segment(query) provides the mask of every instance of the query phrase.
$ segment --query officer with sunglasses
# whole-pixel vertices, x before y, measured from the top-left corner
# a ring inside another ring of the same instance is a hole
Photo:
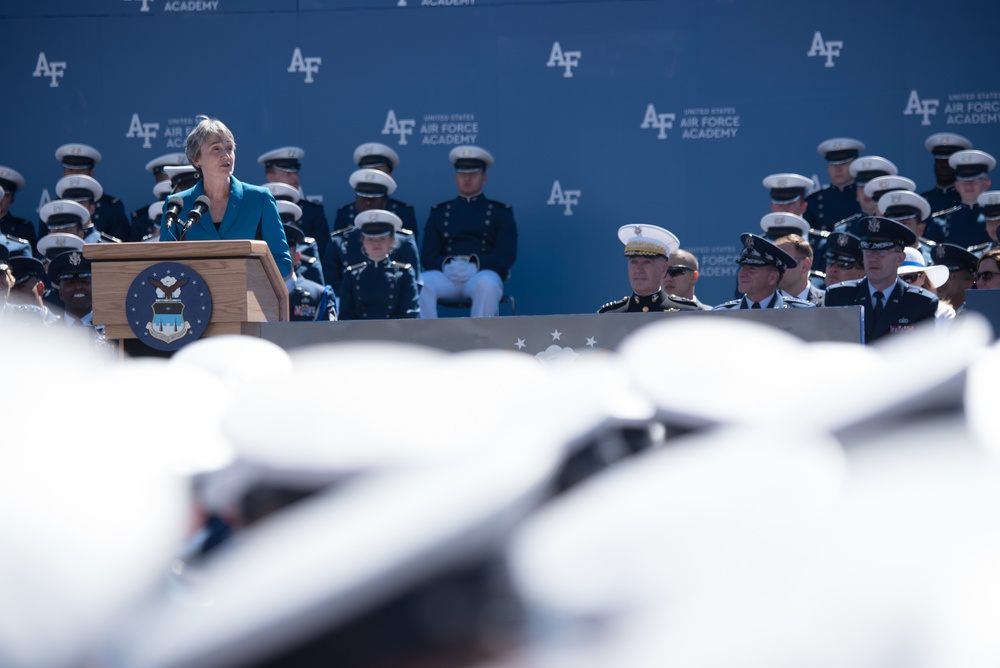
[[[687,299],[695,303],[701,310],[711,310],[712,306],[702,303],[695,294],[695,286],[700,276],[698,260],[694,254],[684,249],[678,249],[670,254],[667,261],[666,275],[660,285],[667,294]]]
[[[860,247],[860,239],[854,234],[847,232],[834,232],[828,238],[824,255],[826,268],[824,279],[827,288],[845,281],[861,279],[865,276],[862,253]]]

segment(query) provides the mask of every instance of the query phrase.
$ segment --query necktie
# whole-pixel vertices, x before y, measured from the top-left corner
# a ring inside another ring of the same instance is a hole
[[[751,309],[760,309],[761,307],[759,302],[754,302],[752,306],[751,305]]]
[[[884,296],[881,291],[874,292],[875,303],[873,313],[875,323],[879,320],[883,312],[883,304]]]

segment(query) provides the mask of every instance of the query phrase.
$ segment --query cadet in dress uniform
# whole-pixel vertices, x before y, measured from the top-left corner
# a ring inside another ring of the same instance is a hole
[[[287,222],[284,224],[285,234],[291,250],[294,274],[294,285],[289,291],[289,308],[291,321],[337,321],[336,302],[333,292],[329,286],[307,279],[297,270],[302,255],[298,248],[305,243],[305,234],[296,226]],[[293,219],[298,215],[292,208],[298,209],[297,204],[279,199],[276,204],[284,221],[286,215]]]
[[[959,151],[973,148],[971,141],[960,135],[946,132],[932,134],[925,140],[925,148],[932,153],[934,159],[933,168],[935,179],[935,187],[919,194],[929,202],[933,214],[961,205],[961,198],[954,186],[955,182],[955,172],[949,162],[950,156]]]
[[[349,178],[349,183],[355,194],[355,200],[350,227],[337,230],[330,235],[330,243],[323,258],[325,280],[338,295],[348,268],[363,262],[366,258],[363,250],[361,231],[352,223],[358,213],[374,209],[388,210],[389,195],[395,191],[396,184],[390,175],[380,169],[362,168],[353,172]],[[395,235],[398,242],[396,248],[390,251],[390,258],[400,263],[410,265],[414,272],[419,286],[421,282],[421,275],[418,252],[414,235],[408,229],[400,229]]]
[[[298,226],[303,232],[306,238],[312,238],[317,246],[314,254],[309,248],[303,249],[303,255],[320,261],[326,248],[331,230],[322,204],[311,201],[306,197],[301,187],[301,162],[305,154],[303,148],[288,146],[269,151],[261,155],[257,161],[265,167],[265,178],[268,183],[282,183],[295,188],[299,194],[299,199],[295,203],[302,209],[302,216]],[[313,281],[317,280],[315,275],[310,275]],[[323,283],[322,277],[317,282]]]
[[[368,142],[358,146],[354,151],[353,158],[355,163],[359,169],[376,169],[382,171],[391,176],[399,165],[400,161],[398,154],[391,148],[381,143],[375,142]],[[385,205],[377,208],[393,211],[401,220],[403,225],[402,230],[412,233],[416,245],[418,229],[414,209],[411,205],[394,198],[389,197]],[[342,206],[338,209],[334,223],[333,232],[353,228],[353,218],[359,211],[356,207],[357,201]]]
[[[764,238],[772,242],[779,238],[791,234],[795,234],[804,238],[808,237],[810,229],[808,224],[803,217],[795,214],[778,212],[779,213],[770,213],[763,216],[760,222]]]
[[[48,273],[52,285],[58,290],[60,298],[64,305],[63,322],[68,326],[79,326],[92,327],[92,284],[91,261],[84,257],[81,251],[68,251],[55,256],[49,264]]]
[[[958,151],[950,156],[949,163],[955,171],[956,177],[955,188],[962,200],[958,206],[934,216],[933,224],[928,226],[928,237],[935,241],[941,241],[965,247],[975,246],[989,241],[981,221],[981,208],[978,202],[979,196],[988,190],[991,183],[989,173],[996,165],[996,161],[989,153],[972,149]]]
[[[305,234],[300,225],[303,215],[302,202],[299,190],[287,184],[275,181],[266,183],[261,185],[269,190],[276,200],[283,223],[294,225],[302,234],[302,239],[293,250],[297,251],[300,255],[300,259],[296,263],[295,273],[308,280],[322,285],[326,283],[322,263],[319,259],[319,248],[317,240]],[[286,202],[293,205],[292,207],[282,207],[280,202]]]
[[[94,215],[97,209],[96,203],[103,197],[103,188],[97,180],[85,175],[71,175],[61,178],[56,185],[56,193],[62,201],[73,201],[87,209],[90,215],[89,220],[84,222],[83,229],[83,237],[87,243],[118,243],[122,240],[100,230],[94,223]],[[53,229],[44,221],[40,227],[48,233]]]
[[[937,244],[925,238],[926,226],[931,211],[929,203],[921,196],[909,190],[894,190],[883,195],[878,201],[878,208],[882,216],[900,223],[911,229],[916,236],[916,241],[912,247],[919,251],[927,264],[931,264],[931,252]]]
[[[934,319],[938,308],[938,299],[932,293],[909,284],[899,278],[897,273],[905,258],[904,248],[914,245],[916,238],[914,232],[906,226],[886,218],[871,216],[860,219],[857,227],[866,275],[863,279],[847,281],[827,288],[825,300],[826,307],[861,305],[864,311],[864,343],[870,343],[890,334],[913,329],[917,323]]]
[[[899,173],[897,167],[889,160],[880,156],[860,156],[851,163],[849,170],[855,182],[855,192],[862,215],[877,215],[877,202],[866,189],[867,184],[876,178],[888,176],[895,176]]]
[[[740,266],[737,276],[737,288],[743,295],[740,299],[732,300],[716,306],[713,310],[803,308],[814,308],[813,304],[807,301],[783,295],[778,287],[786,270],[795,268],[797,264],[796,260],[786,252],[761,236],[746,233],[740,236],[743,250],[735,262]]]
[[[101,197],[96,201],[92,219],[93,223],[99,232],[105,233],[121,241],[131,241],[131,225],[122,201],[103,191]],[[63,168],[63,176],[78,175],[85,175],[93,178],[95,165],[101,162],[102,156],[98,150],[88,145],[72,143],[60,146],[55,153]]]
[[[395,233],[401,229],[402,221],[391,211],[374,209],[356,215],[354,221],[361,234],[366,260],[347,269],[339,296],[340,320],[407,318],[419,318],[418,288],[415,273],[410,265],[392,260],[390,253],[393,245],[397,243]]]
[[[8,234],[0,230],[0,247],[3,247],[4,258],[20,256],[28,256],[33,255],[33,248],[27,239],[23,239],[8,235]],[[0,188],[0,200],[6,200],[5,189]]]
[[[981,258],[986,253],[1000,247],[1000,238],[998,238],[998,228],[1000,228],[1000,191],[986,191],[976,199],[982,211],[982,223],[989,238],[988,242],[969,247],[969,251]]]
[[[153,190],[155,201],[163,201],[172,190],[170,175],[163,169],[168,166],[176,166],[189,164],[184,152],[176,152],[162,155],[148,162],[144,168],[151,173],[155,181]],[[147,241],[153,233],[153,224],[149,217],[150,206],[153,202],[136,209],[130,216],[131,232],[131,241]]]
[[[26,241],[34,253],[38,235],[35,225],[30,221],[13,215],[9,210],[14,201],[16,192],[23,190],[25,183],[23,176],[18,172],[10,167],[0,166],[0,192],[4,193],[0,197],[0,234]]]
[[[679,241],[673,233],[661,227],[643,224],[633,224],[619,227],[618,238],[624,245],[624,255],[627,260],[628,279],[633,292],[619,300],[605,304],[596,312],[605,313],[683,311],[702,310],[698,303],[692,300],[667,293],[660,287],[667,276],[668,258],[679,249]]]
[[[836,138],[824,141],[817,148],[818,152],[826,161],[830,184],[811,194],[806,198],[807,207],[803,216],[814,230],[831,231],[836,223],[860,212],[853,178],[850,172],[850,165],[865,147],[863,143],[855,139],[847,138]]]
[[[959,315],[965,312],[966,291],[975,287],[979,259],[966,249],[956,245],[945,243],[935,247],[932,253],[933,264],[946,266],[949,271],[948,279],[937,288],[939,298],[948,301]]]
[[[915,192],[916,184],[913,180],[897,175],[886,175],[877,177],[871,180],[864,186],[864,190],[866,197],[872,199],[877,204],[882,197],[890,192],[901,190],[911,191]],[[885,213],[878,209],[876,215],[881,215]],[[846,229],[843,231],[850,231]]]
[[[59,321],[59,317],[44,302],[46,270],[42,262],[36,258],[29,255],[9,259],[9,265],[14,277],[14,282],[7,300],[11,303],[37,307],[43,324],[50,325]]]
[[[459,146],[449,151],[449,158],[456,170],[455,179],[460,196],[432,207],[425,231],[420,255],[423,274],[423,288],[420,294],[422,318],[437,318],[437,299],[471,299],[470,317],[488,317],[498,315],[503,285],[517,256],[517,228],[512,209],[508,204],[486,198],[482,189],[487,179],[487,169],[494,164],[493,155],[478,146]]]

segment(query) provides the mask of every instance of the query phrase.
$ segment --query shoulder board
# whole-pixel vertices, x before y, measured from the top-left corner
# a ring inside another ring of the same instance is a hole
[[[621,299],[616,301],[610,302],[601,307],[598,312],[601,313],[613,308],[619,307],[627,304],[630,297],[626,296]]]
[[[330,234],[331,238],[334,238],[347,232],[355,228],[351,226],[349,227],[342,228],[335,231]]]
[[[154,237],[155,233],[151,233],[142,237],[141,241],[145,242]]]
[[[409,208],[413,208],[411,204],[395,199],[390,199],[390,203],[396,207]]]
[[[678,296],[673,294],[668,294],[669,300],[679,304],[688,305],[696,308],[700,308],[698,304],[693,300]]]
[[[801,305],[806,305],[813,306],[812,302],[795,297],[789,296],[783,296],[782,300],[786,303],[789,303]]]
[[[300,261],[302,263],[308,264],[312,265],[319,261],[314,256],[302,255]]]
[[[392,261],[390,266],[397,268],[404,269],[411,269],[412,265],[404,262]]]
[[[403,228],[400,229],[400,230],[396,232],[396,235],[404,235],[412,236],[413,232],[407,229]]]
[[[934,294],[927,290],[923,288],[909,284],[905,285],[905,291],[914,294],[918,294],[925,298],[929,300],[934,299],[938,299]]]
[[[844,288],[853,287],[857,287],[864,278],[859,279],[852,279],[841,282],[834,285],[828,288],[827,287],[827,291]]]
[[[441,202],[432,206],[432,210],[437,209],[445,205],[449,204],[451,200],[443,202]]]
[[[16,242],[22,243],[30,246],[30,242],[26,239],[25,239],[18,237],[13,236],[8,234],[9,235],[6,235],[9,240]]]
[[[352,272],[357,270],[363,267],[368,263],[366,262],[361,262],[347,267],[347,271],[351,271]]]
[[[312,237],[306,236],[305,235],[303,242],[306,245],[312,244],[316,242],[316,239]]]
[[[122,243],[122,241],[116,237],[113,236],[107,233],[102,231],[100,233],[100,237],[102,241],[110,242],[115,243]]]
[[[742,300],[740,299],[735,299],[722,303],[713,308],[723,308],[732,306],[740,304]]]
[[[930,218],[934,218],[947,215],[952,213],[962,208],[963,204],[960,204],[946,209],[931,213]]]
[[[977,253],[982,252],[988,250],[992,246],[992,242],[988,242],[976,245],[967,247],[967,250],[972,253]]]
[[[938,242],[928,239],[925,237],[919,237],[919,241],[923,244],[927,246],[932,248],[937,246]]]
[[[488,202],[493,205],[501,208],[510,209],[511,205],[498,201],[486,198]]]
[[[338,212],[346,210],[350,208],[354,205],[354,202],[351,202],[341,206],[337,209]]]

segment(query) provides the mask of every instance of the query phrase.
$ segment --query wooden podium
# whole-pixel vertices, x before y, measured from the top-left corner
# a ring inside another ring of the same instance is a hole
[[[212,303],[211,318],[203,336],[230,334],[259,334],[259,323],[289,321],[288,291],[266,243],[255,240],[227,240],[223,241],[202,241],[100,244],[85,244],[82,254],[92,262],[93,284],[93,323],[104,326],[106,338],[125,341],[138,338],[129,325],[126,310],[127,295],[133,281],[139,273],[160,262],[175,262],[190,267],[203,278],[210,292]]]

